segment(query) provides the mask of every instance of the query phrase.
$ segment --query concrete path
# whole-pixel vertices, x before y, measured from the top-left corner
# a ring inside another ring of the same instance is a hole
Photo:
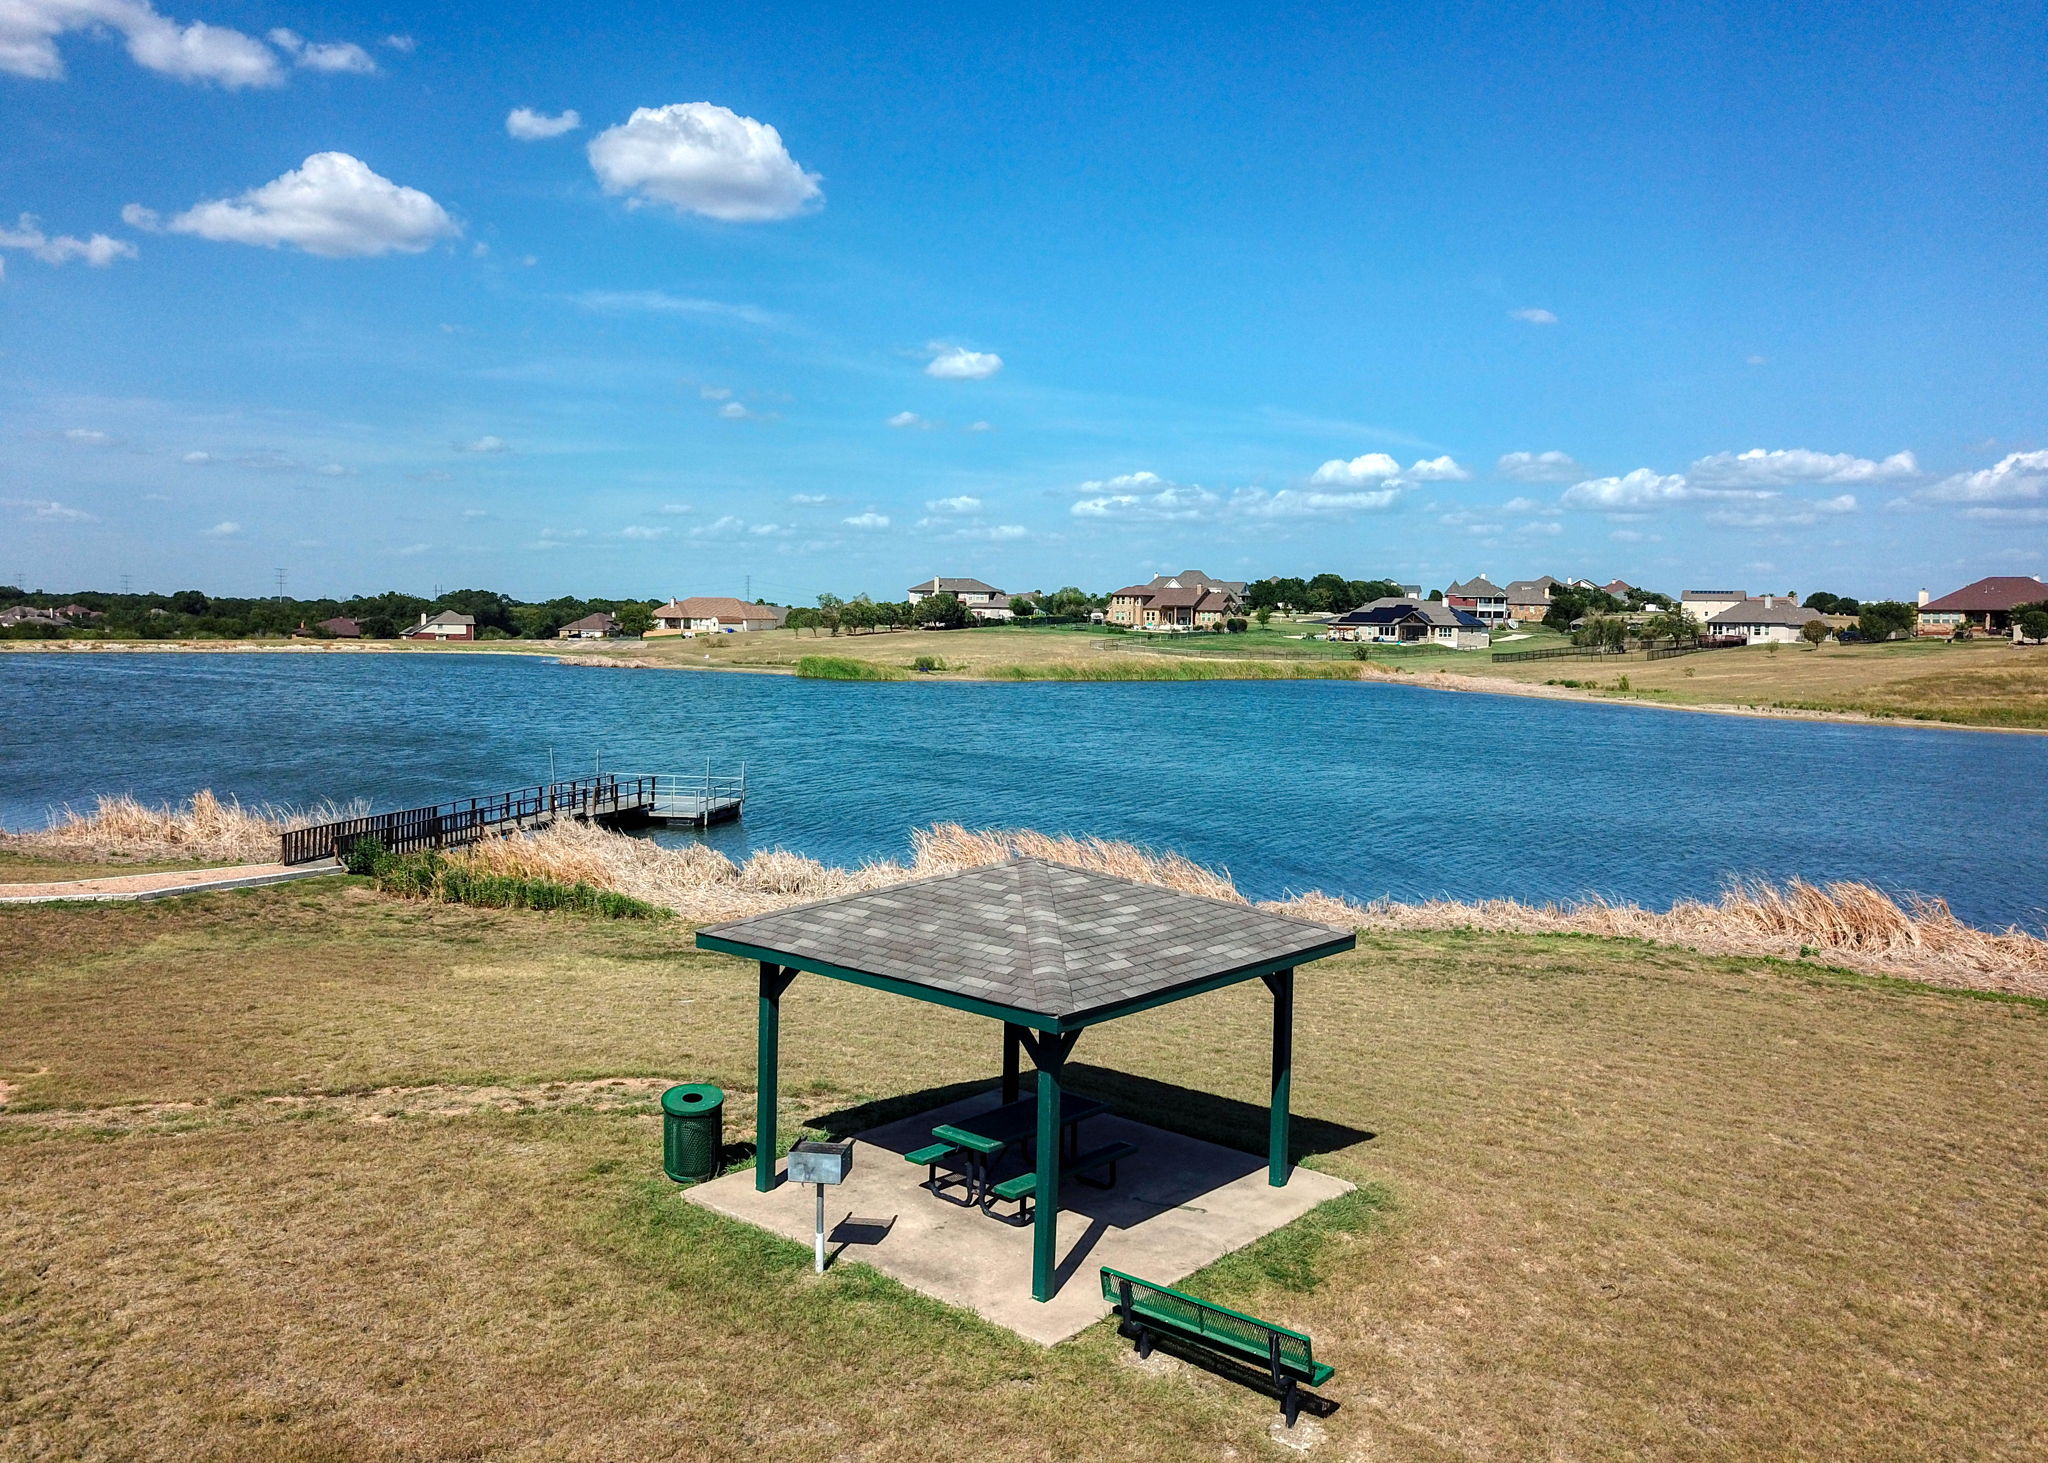
[[[926,1172],[901,1156],[928,1143],[932,1126],[996,1105],[991,1092],[858,1135],[851,1179],[826,1195],[828,1234],[842,1261],[863,1261],[928,1295],[973,1311],[1027,1338],[1047,1345],[1072,1337],[1110,1312],[1100,1293],[1098,1268],[1105,1264],[1163,1284],[1173,1282],[1352,1189],[1344,1180],[1298,1168],[1282,1189],[1269,1186],[1264,1159],[1109,1115],[1089,1120],[1082,1129],[1086,1146],[1121,1139],[1138,1144],[1141,1155],[1120,1165],[1114,1191],[1067,1184],[1058,1228],[1059,1292],[1047,1303],[1031,1299],[1032,1232],[934,1195],[921,1186]],[[688,1200],[809,1245],[814,1232],[815,1187],[785,1184],[767,1194],[756,1193],[751,1170],[690,1189]]]
[[[0,883],[0,903],[133,900],[145,900],[198,892],[207,892],[260,886],[337,873],[340,867],[331,861],[307,865],[259,864],[181,871],[108,875],[103,877],[48,883]]]

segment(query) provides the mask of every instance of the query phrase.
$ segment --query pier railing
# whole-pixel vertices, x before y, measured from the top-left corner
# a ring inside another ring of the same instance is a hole
[[[598,774],[539,785],[504,793],[370,815],[285,831],[281,836],[281,862],[290,865],[341,857],[360,840],[372,840],[388,852],[398,853],[470,842],[496,828],[542,824],[560,817],[611,819],[654,808],[658,775]]]

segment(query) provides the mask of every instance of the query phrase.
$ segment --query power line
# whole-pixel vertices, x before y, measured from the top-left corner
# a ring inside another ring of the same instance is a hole
[[[274,570],[274,574],[277,592],[277,598],[284,599],[287,576],[286,569],[279,567]]]

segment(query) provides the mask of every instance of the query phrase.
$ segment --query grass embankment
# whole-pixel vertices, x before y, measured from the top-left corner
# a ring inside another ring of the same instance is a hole
[[[904,668],[842,656],[807,655],[796,662],[796,675],[804,678],[849,681],[896,681],[908,679],[911,672]]]
[[[1271,1403],[1171,1363],[1136,1367],[1106,1325],[1046,1351],[851,1265],[815,1281],[804,1250],[685,1204],[658,1175],[660,1081],[706,1078],[730,1092],[728,1139],[746,1138],[755,998],[751,967],[689,949],[687,928],[401,902],[343,879],[146,905],[0,909],[0,1079],[11,1084],[0,1126],[1,1437],[8,1455],[337,1460],[526,1455],[737,1460],[943,1456],[1077,1460],[1261,1456]],[[1309,1330],[1334,1364],[1331,1456],[1781,1458],[2035,1456],[2048,1448],[2048,1327],[2043,1105],[2048,1102],[2048,1016],[2039,1003],[1983,1003],[1806,968],[1581,937],[1381,933],[1310,972],[1298,1016],[1297,1141],[1317,1166],[1367,1186],[1366,1197],[1210,1269],[1194,1289]],[[784,1001],[784,1122],[838,1131],[862,1105],[991,1077],[997,1053],[986,1021],[810,978]],[[1257,983],[1124,1020],[1082,1041],[1073,1080],[1143,1118],[1260,1145],[1268,1024]]]

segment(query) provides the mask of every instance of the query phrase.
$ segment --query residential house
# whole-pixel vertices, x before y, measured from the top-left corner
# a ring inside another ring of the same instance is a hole
[[[653,611],[654,626],[644,638],[713,633],[736,633],[779,628],[786,612],[778,607],[746,602],[733,597],[702,596],[670,601]]]
[[[472,641],[476,639],[476,623],[473,617],[444,610],[431,616],[422,614],[417,625],[404,633],[403,638],[421,641]]]
[[[319,634],[328,638],[347,639],[361,638],[363,632],[358,622],[348,617],[334,617],[317,623],[310,629],[303,623],[293,632],[294,638],[314,638]]]
[[[1491,582],[1483,574],[1472,580],[1451,585],[1444,591],[1444,603],[1451,608],[1465,611],[1489,626],[1507,621],[1510,617],[1507,591]]]
[[[1157,576],[1146,584],[1129,586],[1112,592],[1106,622],[1130,628],[1175,631],[1223,628],[1229,618],[1242,612],[1245,582],[1215,580],[1198,570],[1186,570],[1178,574]]]
[[[86,625],[105,618],[102,612],[80,604],[74,603],[57,608],[55,613],[64,617],[72,623],[78,625]]]
[[[1681,607],[1704,625],[1720,614],[1748,600],[1750,596],[1744,591],[1731,589],[1684,590],[1680,597]]]
[[[1453,608],[1444,602],[1405,597],[1381,598],[1330,620],[1324,637],[1331,640],[1399,644],[1434,644],[1453,649],[1485,649],[1491,642],[1490,626],[1469,611]]]
[[[1601,591],[1616,599],[1626,601],[1630,595],[1639,592],[1639,588],[1617,578],[1609,583],[1599,587]]]
[[[1750,644],[1792,644],[1801,642],[1804,627],[1815,620],[1825,624],[1826,618],[1819,611],[1803,607],[1791,596],[1766,594],[1742,599],[1704,622],[1703,633],[1710,636],[1724,637],[1741,636]]]
[[[60,612],[35,606],[21,604],[0,613],[0,628],[24,627],[46,629],[69,628],[71,622]]]
[[[906,591],[907,602],[913,607],[938,594],[951,594],[963,604],[974,619],[986,622],[1009,621],[1015,617],[1006,592],[977,579],[936,576],[920,584],[912,586]]]
[[[1983,634],[2012,634],[2014,614],[2021,606],[2048,602],[2048,584],[2034,576],[1994,576],[1981,579],[1932,601],[1923,590],[1919,598],[1918,635],[1925,637],[1951,638],[1962,626]]]
[[[1513,622],[1541,621],[1548,612],[1553,591],[1561,586],[1561,581],[1546,575],[1532,580],[1512,581],[1506,588],[1507,619]]]
[[[615,616],[607,612],[596,612],[564,625],[556,632],[557,638],[578,640],[607,638],[619,634],[618,622]]]

